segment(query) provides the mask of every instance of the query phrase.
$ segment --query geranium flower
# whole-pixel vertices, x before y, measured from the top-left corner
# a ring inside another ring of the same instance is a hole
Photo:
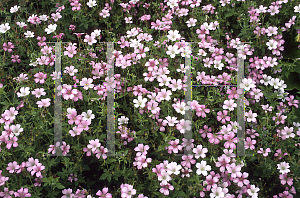
[[[168,33],[167,37],[172,41],[176,41],[177,39],[181,38],[181,35],[180,35],[178,30],[174,30],[173,32],[173,30],[169,30]]]
[[[7,32],[10,28],[9,23],[4,23],[6,24],[1,24],[0,27],[0,33],[6,33],[6,30]]]
[[[34,37],[34,32],[28,31],[25,33],[24,34],[26,38],[30,38],[28,37],[32,38]]]
[[[128,120],[130,119],[124,116],[121,116],[121,118],[118,118],[118,123],[119,121],[118,125],[128,124]]]
[[[17,92],[18,97],[23,97],[29,95],[30,93],[29,89],[31,88],[28,87],[24,88],[26,87],[22,87],[20,88],[20,92],[21,93]]]
[[[206,172],[211,170],[211,166],[210,165],[206,165],[207,163],[207,162],[202,160],[201,163],[196,163],[197,170],[196,172],[198,175],[203,174],[205,176],[207,176],[208,173]]]
[[[168,47],[168,51],[166,52],[168,56],[169,54],[171,58],[175,58],[175,55],[180,53],[180,51],[177,45],[171,46],[173,45],[169,45]]]
[[[49,27],[45,29],[45,33],[46,31],[48,35],[49,34],[55,31],[57,27],[57,24],[51,24],[47,26]]]
[[[97,5],[96,0],[89,0],[89,2],[87,2],[87,5],[91,8]]]
[[[147,103],[147,98],[142,98],[142,96],[138,96],[138,100],[136,99],[133,100],[134,104],[135,102],[134,106],[137,108],[141,107],[144,108],[145,106],[146,101]]]

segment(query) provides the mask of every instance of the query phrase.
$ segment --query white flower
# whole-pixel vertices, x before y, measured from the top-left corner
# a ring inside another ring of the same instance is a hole
[[[96,0],[89,0],[89,2],[87,2],[87,4],[90,8],[96,6],[97,5]]]
[[[277,164],[278,167],[276,168],[280,170],[278,171],[282,174],[288,173],[291,171],[287,168],[291,167],[289,165],[289,163],[283,162],[279,163],[281,164]]]
[[[278,42],[272,39],[270,41],[265,44],[267,45],[269,50],[272,50],[277,48],[277,46]]]
[[[300,13],[300,3],[299,5],[294,7],[294,12],[297,13],[297,12]]]
[[[130,119],[124,116],[121,116],[121,118],[118,118],[118,123],[119,121],[118,125],[128,124],[128,120]]]
[[[20,132],[24,131],[23,130],[23,128],[19,128],[22,126],[19,124],[15,124],[17,125],[13,125],[11,126],[13,134],[16,136],[19,136]]]
[[[255,185],[251,185],[250,189],[247,189],[247,193],[251,196],[253,196],[250,198],[257,198],[258,197],[258,193],[257,193],[260,189],[255,187]]]
[[[176,162],[172,162],[168,164],[167,167],[168,168],[167,173],[169,174],[173,174],[177,175],[179,174],[182,167],[181,165],[177,165],[177,164]]]
[[[169,54],[171,58],[175,58],[175,54],[179,54],[180,52],[180,50],[179,50],[177,45],[171,46],[173,45],[169,45],[168,47],[168,51],[166,52],[168,56]]]
[[[17,12],[20,7],[20,6],[15,5],[15,6],[10,8],[10,13],[12,13]]]
[[[31,38],[35,37],[34,36],[34,32],[28,31],[25,33],[24,34],[26,38],[32,37]]]
[[[92,110],[88,110],[86,114],[86,112],[82,112],[81,116],[82,114],[82,120],[90,121],[96,117],[94,116],[96,115],[92,114]]]
[[[132,17],[125,17],[124,21],[125,19],[125,23],[134,23],[130,20],[132,20]]]
[[[101,32],[101,30],[98,29],[94,30],[91,34],[91,36],[96,36],[94,37],[100,36]]]
[[[30,88],[28,87],[24,88],[26,87],[21,87],[20,92],[21,93],[17,92],[18,97],[22,97],[26,96],[30,94],[30,90],[29,92]]]
[[[214,60],[214,68],[221,70],[222,70],[222,69],[224,66],[223,62],[222,64],[220,59],[218,62],[217,60]]]
[[[174,30],[173,32],[173,30],[169,30],[168,33],[169,35],[166,36],[172,41],[176,41],[176,39],[181,38],[181,35],[180,35],[178,30]]]
[[[280,83],[280,79],[278,78],[272,78],[268,83],[276,89],[277,89],[283,84]]]
[[[178,6],[178,2],[177,4],[178,0],[170,0],[167,2],[167,6],[170,6],[171,9]]]
[[[185,48],[180,48],[181,56],[184,57],[190,58],[191,52],[191,48],[188,46],[183,47]]]
[[[161,183],[165,185],[166,185],[168,181],[172,180],[172,179],[168,173],[167,174],[166,170],[161,170],[160,176],[158,176],[158,180],[163,182]]]
[[[195,26],[196,26],[197,19],[190,18],[187,22],[186,22],[188,27]]]
[[[210,193],[210,198],[220,198],[225,197],[225,195],[222,188],[220,187],[216,187],[218,188],[213,188],[211,189],[212,193]]]
[[[27,25],[23,22],[16,22],[17,25],[22,28]]]
[[[136,49],[137,48],[141,45],[140,40],[132,39],[131,39],[129,43],[130,43],[130,47],[132,47]]]
[[[39,19],[43,21],[47,21],[49,17],[50,16],[48,16],[44,14],[45,15],[41,15],[40,14]]]
[[[133,100],[134,103],[137,103],[133,105],[137,108],[142,107],[142,108],[145,107],[145,103],[147,102],[147,98],[142,98],[142,96],[138,96],[138,100],[136,99]]]
[[[49,27],[45,29],[45,33],[46,31],[48,35],[49,34],[55,31],[57,26],[57,24],[51,24],[47,26]]]
[[[170,126],[174,126],[175,123],[178,123],[177,118],[178,117],[175,117],[167,116],[165,121],[164,119],[163,122],[168,124]]]
[[[210,165],[206,165],[207,163],[207,162],[202,160],[201,163],[200,165],[200,163],[196,163],[196,167],[198,168],[196,173],[199,175],[202,174],[205,176],[207,176],[208,173],[206,172],[211,170],[211,166]]]
[[[245,77],[242,81],[242,82],[240,86],[240,87],[245,89],[247,91],[251,90],[249,89],[252,88],[257,87],[255,86],[255,82],[250,78],[246,79]]]
[[[6,30],[7,32],[10,28],[9,23],[5,23],[5,25],[3,24],[0,25],[0,33],[6,33]]]
[[[297,122],[293,122],[293,125],[296,127],[300,127],[300,123],[299,122],[295,123]]]
[[[89,88],[93,88],[94,87],[93,83],[92,85],[93,79],[89,78],[88,80],[86,77],[84,78],[80,81],[80,85],[85,87],[83,88],[86,90],[88,90]]]

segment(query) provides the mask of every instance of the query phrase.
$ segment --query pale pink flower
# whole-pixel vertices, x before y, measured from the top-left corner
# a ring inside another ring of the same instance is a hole
[[[74,54],[78,53],[76,52],[76,48],[78,47],[74,46],[77,44],[71,44],[67,47],[64,48],[68,51],[64,51],[64,54],[65,56],[68,55],[68,57],[72,58]]]
[[[204,158],[206,157],[206,154],[204,154],[208,152],[208,149],[207,148],[203,148],[202,145],[197,145],[197,147],[193,149],[193,153],[195,153],[195,158],[198,159],[199,157]]]
[[[201,163],[196,163],[197,170],[196,172],[198,175],[203,174],[205,176],[207,176],[208,173],[206,172],[211,170],[211,166],[206,164],[208,163],[207,162],[202,160]]]
[[[176,122],[177,124],[178,122],[177,117],[173,117],[167,116],[165,121],[164,119],[163,122],[167,123],[169,126],[174,126]]]
[[[30,93],[29,89],[31,88],[28,87],[24,88],[26,87],[22,87],[20,88],[20,92],[21,93],[17,92],[18,97],[23,97],[29,95]]]
[[[225,100],[224,102],[223,109],[229,109],[229,111],[233,111],[235,106],[236,108],[237,106],[237,104],[233,102],[235,101],[231,99],[229,100]]]
[[[44,83],[46,78],[47,78],[47,74],[45,72],[45,74],[41,72],[37,73],[33,76],[35,77],[37,77],[33,80],[37,83],[43,84]]]
[[[80,85],[85,87],[84,88],[85,90],[89,90],[87,89],[92,88],[94,87],[94,84],[92,84],[93,80],[94,79],[89,78],[88,80],[86,77],[84,78],[80,81]]]
[[[88,42],[88,45],[92,45],[98,41],[95,39],[95,35],[90,35],[92,36],[86,35],[85,36],[84,42]]]
[[[38,105],[39,108],[44,107],[49,107],[51,103],[50,104],[51,99],[49,98],[45,98],[47,99],[41,99],[41,101],[37,101],[36,105],[37,103]]]
[[[7,168],[5,169],[9,171],[9,173],[13,173],[18,169],[19,169],[20,166],[18,165],[16,161],[12,162],[14,163],[11,162],[9,163]]]

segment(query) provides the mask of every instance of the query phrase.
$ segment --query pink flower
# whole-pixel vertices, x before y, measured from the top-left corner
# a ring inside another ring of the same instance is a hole
[[[39,172],[45,169],[45,165],[44,167],[41,163],[37,163],[39,164],[34,165],[32,169],[31,174],[33,177],[34,173],[36,173],[36,177],[41,177],[41,172]]]
[[[11,198],[13,197],[9,196],[14,194],[14,191],[9,191],[8,188],[5,187],[4,190],[4,192],[0,192],[0,196],[6,198]],[[1,178],[1,174],[0,173],[0,178]],[[0,180],[1,182],[1,179]]]
[[[209,142],[211,143],[218,144],[220,143],[220,140],[222,140],[222,135],[218,135],[218,136],[214,134],[210,133],[208,133],[207,136],[209,138]]]
[[[231,164],[230,166],[226,167],[228,171],[228,173],[231,173],[231,177],[234,178],[239,177],[241,176],[241,172],[239,171],[241,171],[241,167],[240,165],[236,165],[235,163]]]
[[[22,61],[19,59],[19,55],[12,55],[11,58],[12,58],[11,62],[15,63],[16,62],[20,63]]]
[[[14,47],[13,43],[9,42],[6,44],[5,42],[3,45],[3,49],[4,51],[8,51],[8,53],[10,53],[14,50],[12,50]]]
[[[294,95],[291,95],[285,99],[288,101],[288,105],[290,106],[294,105],[297,109],[298,107],[298,105],[297,105],[299,102],[299,100],[294,100]]]
[[[272,16],[279,13],[279,7],[277,6],[271,6],[273,5],[269,6],[269,9],[267,10]]]
[[[157,97],[161,98],[159,99],[161,100],[165,100],[169,101],[171,99],[170,95],[171,97],[172,93],[170,90],[166,91],[166,89],[162,89],[161,92],[158,93]]]
[[[62,190],[63,195],[64,194],[61,198],[67,198],[74,197],[74,194],[72,193],[72,189],[69,188],[67,189]]]
[[[170,140],[169,142],[170,146],[165,148],[167,149],[168,147],[168,153],[171,154],[173,150],[174,153],[178,153],[178,150],[182,150],[182,146],[177,144],[179,144],[179,139],[174,140],[176,141]]]
[[[110,15],[109,10],[103,9],[101,13],[98,15],[103,16],[103,18],[109,17]]]
[[[263,156],[267,157],[269,152],[271,152],[270,148],[268,148],[264,151],[263,152],[263,148],[259,148],[261,149],[256,152],[259,153],[263,153]]]
[[[220,171],[223,173],[225,172],[225,168],[229,167],[230,166],[229,164],[231,160],[230,161],[230,157],[225,156],[221,155],[223,156],[218,157],[218,162],[216,162],[216,167],[220,167]]]
[[[181,165],[187,167],[187,168],[191,168],[191,164],[195,164],[196,162],[197,161],[192,159],[193,157],[193,155],[189,154],[188,156],[184,155],[182,156],[182,160],[185,160],[181,162]]]
[[[101,197],[104,198],[112,198],[112,194],[108,193],[108,188],[106,187],[102,189],[102,193],[100,189],[96,194],[98,196],[101,198]]]
[[[223,114],[220,110],[217,114],[218,115],[217,118],[218,121],[222,120],[222,124],[225,124],[226,121],[230,121],[230,117],[228,116],[226,116],[228,112],[227,110],[223,110]]]
[[[46,78],[47,78],[47,74],[45,74],[41,72],[37,73],[33,76],[37,78],[35,79],[34,79],[36,83],[44,84],[42,83],[44,83]]]
[[[195,158],[198,159],[199,157],[204,158],[206,157],[206,154],[204,154],[208,152],[208,149],[207,148],[203,148],[202,145],[197,145],[197,147],[193,149],[193,153],[195,153]]]
[[[236,150],[236,145],[233,143],[237,143],[237,138],[233,138],[235,137],[235,134],[232,132],[228,133],[230,134],[226,134],[224,135],[224,139],[228,141],[224,143],[224,147],[226,148],[230,148],[229,147],[234,150],[235,148]]]
[[[240,174],[240,177],[234,178],[233,181],[235,184],[236,182],[238,186],[241,187],[244,185],[246,186],[247,185],[251,182],[245,178],[247,178],[249,174],[245,172],[242,174]]]
[[[245,116],[248,117],[247,120],[249,122],[256,122],[257,113],[252,113],[252,110],[248,111],[250,112],[245,112]]]
[[[236,108],[237,106],[237,104],[233,102],[235,101],[231,99],[229,100],[225,100],[224,102],[223,109],[229,109],[229,111],[233,111],[235,106]]]
[[[88,80],[86,77],[84,78],[80,81],[80,85],[85,87],[83,88],[86,90],[88,90],[89,88],[93,88],[94,87],[93,83],[92,85],[93,79],[89,78]]]
[[[27,197],[31,197],[31,195],[32,194],[28,193],[28,188],[23,189],[23,186],[22,188],[18,190],[18,191],[14,193],[15,197],[19,197],[23,198]]]
[[[283,174],[280,174],[279,177],[281,180],[281,184],[284,185],[287,183],[290,187],[293,183],[293,178],[289,178],[287,175],[287,173]]]
[[[87,149],[88,148],[92,149],[92,152],[95,152],[97,149],[98,148],[101,146],[101,142],[100,144],[99,139],[94,139],[96,140],[89,140],[89,144],[87,145]]]
[[[7,165],[9,166],[5,169],[10,171],[8,172],[10,173],[14,173],[16,169],[19,169],[19,166],[15,160],[12,164],[11,162]]]
[[[74,46],[77,44],[72,44],[74,45],[70,45],[67,47],[65,47],[67,51],[64,51],[64,54],[65,56],[68,55],[68,57],[72,58],[74,54],[78,53],[76,52],[76,48],[78,47]]]
[[[71,129],[69,132],[71,135],[73,137],[77,135],[80,135],[83,130],[84,129],[76,126],[74,126],[72,131]]]
[[[161,187],[159,191],[165,195],[169,195],[169,190],[174,190],[174,187],[168,183],[167,184],[163,184],[161,181],[160,185],[162,186],[162,189]]]
[[[134,195],[136,194],[136,190],[132,188],[134,187],[133,186],[128,184],[121,184],[120,189],[121,187],[121,197],[124,198],[131,198],[133,194]]]
[[[65,156],[67,156],[65,155],[69,152],[70,146],[65,144],[67,143],[63,141],[63,145],[61,146],[60,147],[63,152],[62,155]]]
[[[176,129],[180,131],[180,133],[184,134],[187,129],[187,131],[191,130],[191,122],[192,121],[188,120],[181,119],[179,124],[176,124]]]
[[[251,140],[251,138],[249,137],[247,137],[245,143],[245,149],[248,149],[250,147],[251,150],[254,150],[255,148],[254,144],[256,144],[256,140]]]
[[[45,99],[41,99],[41,101],[37,101],[36,105],[37,103],[38,105],[39,108],[44,107],[49,107],[51,103],[50,104],[51,99],[47,98]]]
[[[95,35],[90,35],[92,36],[86,35],[84,41],[84,42],[88,42],[88,45],[92,45],[98,41],[95,39]]]
[[[40,65],[48,65],[50,61],[50,58],[47,56],[41,56],[41,57],[37,59],[37,63],[38,61]]]
[[[75,95],[78,94],[78,90],[76,89],[72,89],[72,86],[70,85],[63,85],[63,88],[61,93],[63,94],[63,98],[66,100],[70,99],[74,99]]]
[[[143,144],[138,144],[138,146],[133,149],[138,152],[137,154],[137,156],[142,155],[146,155],[147,153],[147,151],[150,147],[147,145],[144,146]],[[139,152],[141,154],[138,155]]]
[[[46,91],[45,93],[44,88],[38,88],[33,91],[31,91],[32,94],[36,96],[36,98],[40,98],[43,94],[44,97],[46,95]]]

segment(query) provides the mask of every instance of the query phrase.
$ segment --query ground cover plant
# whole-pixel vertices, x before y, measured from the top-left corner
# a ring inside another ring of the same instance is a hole
[[[120,1],[69,0],[53,1],[11,1],[5,0],[0,3],[1,12],[0,31],[0,80],[0,130],[0,197],[127,197],[217,197],[298,197],[300,190],[300,145],[299,76],[300,78],[299,27],[300,4],[295,1],[238,1],[228,0],[214,1],[188,0],[144,1],[140,0]],[[245,96],[245,151],[251,156],[239,156],[236,151],[238,122],[237,117],[237,67],[238,58],[245,60],[245,70],[242,84]],[[108,156],[107,137],[107,101],[108,91],[115,90],[114,107],[116,140],[115,145],[117,156]],[[62,127],[63,141],[54,145],[54,120],[55,82],[61,79],[62,83],[59,93],[62,97]],[[192,85],[208,85],[193,87],[191,102],[185,103],[185,94],[188,90],[185,60],[191,58]],[[108,78],[107,46],[107,42],[114,42],[114,78]],[[66,42],[61,44],[61,73],[55,72],[56,50],[55,44],[46,42]],[[192,121],[185,120],[186,110],[192,110]],[[192,138],[186,140],[185,132],[192,130]],[[62,156],[53,156],[58,150],[62,151]],[[185,149],[191,154],[179,156]],[[190,45],[186,42],[195,42]]]

